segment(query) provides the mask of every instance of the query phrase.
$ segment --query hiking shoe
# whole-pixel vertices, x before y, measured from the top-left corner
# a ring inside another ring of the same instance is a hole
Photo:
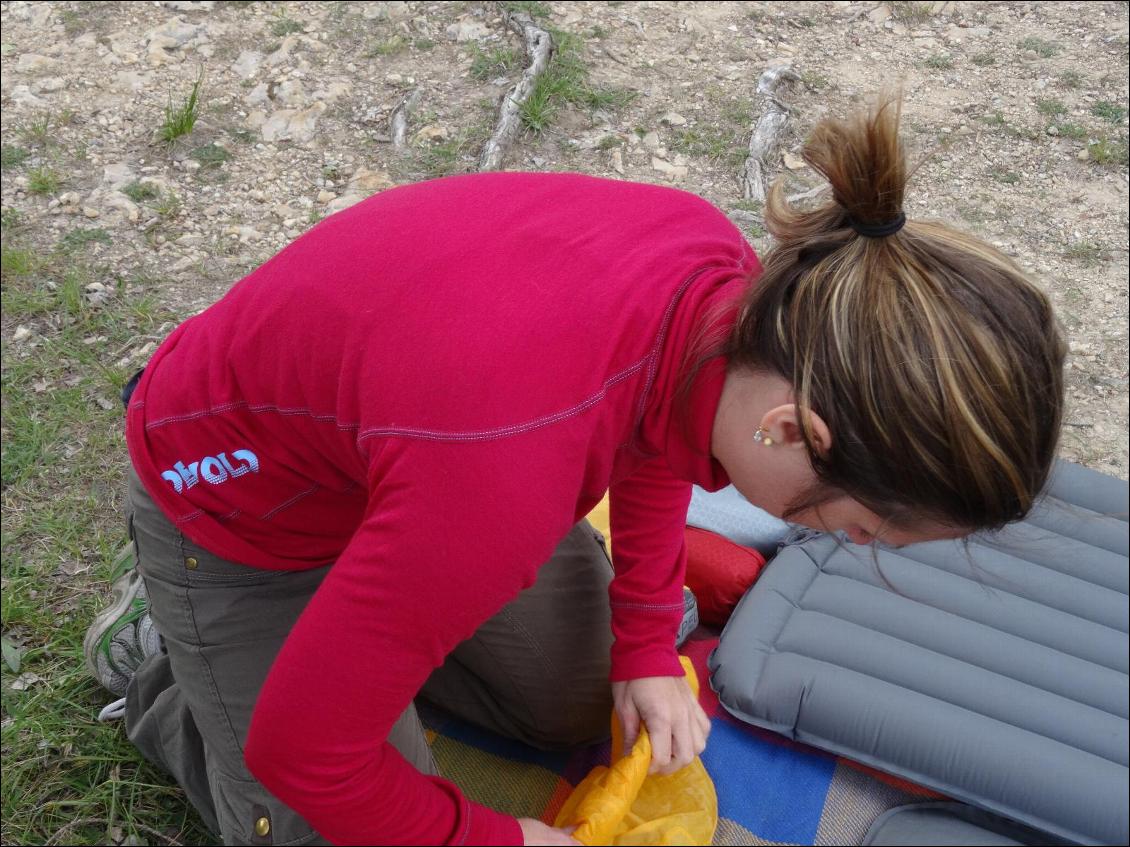
[[[113,572],[116,576],[112,587],[114,598],[110,606],[96,617],[84,638],[84,655],[89,672],[108,690],[121,698],[137,669],[146,658],[159,652],[161,648],[160,637],[149,614],[149,602],[141,576],[136,569],[131,544],[127,551],[115,557]]]
[[[137,562],[134,544],[133,542],[127,542],[115,555],[111,563],[111,570],[109,580],[112,585],[116,583],[124,574],[136,568]]]
[[[690,588],[684,585],[683,589],[684,601],[684,616],[679,628],[676,640],[676,647],[680,647],[698,626],[700,622],[696,598]]]

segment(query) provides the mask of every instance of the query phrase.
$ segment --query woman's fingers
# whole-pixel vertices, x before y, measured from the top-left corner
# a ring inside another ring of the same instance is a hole
[[[687,712],[678,723],[678,731],[673,734],[673,754],[669,772],[673,772],[691,763],[697,754],[696,750],[692,716]]]
[[[638,736],[641,721],[638,711],[633,707],[629,707],[619,713],[622,724],[624,739],[624,750],[626,752],[631,750]]]
[[[705,734],[699,722],[696,708],[688,712],[688,718],[687,723],[691,749],[691,759],[696,756],[702,753],[705,748],[706,740]]]
[[[645,719],[644,723],[647,727],[652,747],[652,761],[649,769],[649,773],[668,773],[672,754],[672,730],[670,720],[664,717],[656,716],[649,720]]]
[[[559,829],[550,827],[538,820],[530,818],[516,819],[522,831],[524,845],[580,845],[581,843],[571,836],[576,829],[576,825],[566,829]]]
[[[705,746],[705,740],[709,735],[711,727],[710,720],[705,711],[698,702],[693,693],[688,690],[691,698],[691,708],[693,721],[697,729],[703,740],[702,745],[698,750],[700,754]]]
[[[649,766],[649,773],[670,774],[689,764],[695,757],[703,752],[710,729],[710,722],[684,678],[660,677],[613,683],[613,692],[618,714],[624,729],[625,749],[630,749],[635,742],[641,725],[647,728],[652,748],[652,760]]]

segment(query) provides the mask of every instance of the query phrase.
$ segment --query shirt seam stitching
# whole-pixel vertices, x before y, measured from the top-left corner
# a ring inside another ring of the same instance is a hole
[[[621,444],[617,449],[633,446],[635,434],[638,430],[646,411],[647,399],[654,385],[658,359],[669,331],[674,312],[686,291],[707,269],[701,268],[691,273],[675,292],[665,311],[656,341],[646,358],[649,362],[646,380],[637,403],[636,414],[631,430],[629,440]],[[651,456],[659,454],[644,454]]]

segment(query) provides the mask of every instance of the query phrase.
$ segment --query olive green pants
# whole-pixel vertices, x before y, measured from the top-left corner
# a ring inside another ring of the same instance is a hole
[[[147,758],[173,775],[208,826],[228,844],[327,844],[298,814],[283,805],[247,772],[243,758],[243,747],[258,693],[283,642],[331,566],[301,572],[260,570],[223,560],[191,542],[162,514],[132,472],[126,509],[155,624],[164,641],[164,651],[143,662],[127,691],[126,728],[129,738]],[[457,648],[427,681],[419,696],[474,724],[547,750],[594,743],[608,736],[612,702],[608,680],[611,634],[607,592],[612,573],[601,535],[584,521],[576,525],[540,571],[537,581]],[[424,774],[438,774],[414,707],[410,705],[393,727],[388,740]]]

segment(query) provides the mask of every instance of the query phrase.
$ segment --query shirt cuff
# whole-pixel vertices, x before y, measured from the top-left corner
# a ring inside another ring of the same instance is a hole
[[[647,677],[664,676],[683,677],[685,672],[679,660],[675,644],[676,635],[683,616],[683,609],[681,603],[678,609],[650,611],[646,614],[630,614],[625,615],[613,605],[613,627],[615,638],[611,651],[611,665],[610,682],[623,681]]]
[[[460,845],[504,845],[516,847],[522,847],[524,840],[520,826],[515,818],[495,811],[489,808],[467,800],[468,806],[467,826],[462,839],[453,843]]]

